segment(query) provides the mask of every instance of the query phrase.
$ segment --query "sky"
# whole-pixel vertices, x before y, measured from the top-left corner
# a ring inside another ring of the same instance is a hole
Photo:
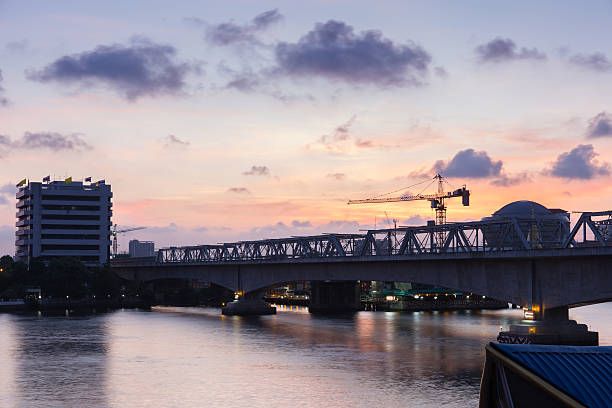
[[[466,185],[471,192],[471,206],[463,207],[459,199],[448,201],[448,221],[478,220],[514,200],[531,200],[573,212],[612,209],[612,24],[612,1],[590,1],[588,5],[567,1],[512,2],[466,1],[344,1],[145,1],[0,1],[0,253],[14,253],[15,184],[21,180],[104,178],[113,190],[113,224],[148,228],[121,236],[120,250],[127,250],[128,239],[154,240],[158,247],[334,232],[353,232],[398,221],[398,225],[419,225],[434,217],[427,201],[347,206],[347,199],[367,198],[397,190],[397,195],[435,191],[424,182],[439,172],[448,180],[447,189]]]

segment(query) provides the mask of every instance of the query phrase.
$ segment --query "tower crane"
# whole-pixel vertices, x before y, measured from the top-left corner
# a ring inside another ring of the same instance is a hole
[[[113,237],[113,254],[116,258],[118,251],[117,235],[121,233],[125,233],[144,229],[148,227],[136,227],[120,229],[118,231],[117,226],[117,224],[114,224],[111,233]]]
[[[379,197],[357,200],[349,200],[347,204],[370,204],[394,202],[414,201],[419,200],[429,200],[432,209],[435,209],[436,215],[435,225],[441,225],[446,224],[446,217],[447,209],[445,200],[450,198],[461,197],[463,206],[469,206],[469,198],[470,194],[465,185],[451,192],[444,192],[444,186],[445,178],[439,174],[436,173],[431,184],[437,180],[437,188],[438,192],[433,194],[422,194],[420,193],[415,195],[407,194],[397,197]],[[442,244],[444,237],[442,232],[438,239],[438,245]]]

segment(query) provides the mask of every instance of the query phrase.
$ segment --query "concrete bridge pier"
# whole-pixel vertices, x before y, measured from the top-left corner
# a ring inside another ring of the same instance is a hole
[[[574,320],[569,319],[569,306],[547,307],[542,295],[543,281],[536,267],[536,261],[531,261],[530,281],[528,310],[533,313],[533,320],[525,320],[517,325],[511,325],[509,330],[505,332],[500,332],[497,339],[501,343],[520,343],[558,345],[595,346],[599,345],[598,338],[598,332],[589,331],[585,324],[579,324]]]
[[[360,289],[359,284],[355,281],[311,281],[311,293],[309,309],[309,313],[320,314],[329,314],[352,313],[360,310]]]
[[[238,291],[239,298],[229,303],[224,307],[222,309],[222,314],[225,315],[254,316],[276,314],[276,308],[270,305],[262,299],[263,290],[259,290],[253,291],[240,295]]]

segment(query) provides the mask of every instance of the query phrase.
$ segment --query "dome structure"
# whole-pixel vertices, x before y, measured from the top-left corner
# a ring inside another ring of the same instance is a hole
[[[505,217],[525,219],[537,218],[550,215],[551,211],[537,202],[525,200],[520,200],[507,204],[492,214],[495,217]]]
[[[550,248],[559,247],[569,233],[569,213],[559,209],[549,209],[537,202],[526,200],[520,200],[508,204],[502,207],[490,216],[482,219],[483,222],[493,222],[483,228],[483,235],[489,246],[497,248],[510,248],[519,249],[524,248],[523,242],[528,242],[531,248]],[[511,220],[520,230],[508,234],[505,230],[504,223]]]

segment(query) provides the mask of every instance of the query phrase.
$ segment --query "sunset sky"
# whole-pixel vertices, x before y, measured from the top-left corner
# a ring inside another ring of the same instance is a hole
[[[44,176],[105,179],[114,192],[114,224],[149,228],[125,235],[120,243],[125,251],[128,239],[150,239],[159,247],[175,244],[197,244],[326,232],[357,232],[361,229],[386,225],[386,214],[401,225],[420,224],[434,216],[428,201],[348,207],[346,200],[371,197],[417,183],[442,172],[453,189],[465,184],[471,192],[471,207],[462,207],[459,199],[449,202],[448,221],[481,219],[511,201],[526,199],[571,211],[612,209],[612,2],[608,0],[584,3],[565,1],[512,2],[468,1],[191,1],[101,2],[0,0],[0,253],[14,253],[15,183],[24,178],[40,182]],[[419,193],[428,183],[401,192]]]

